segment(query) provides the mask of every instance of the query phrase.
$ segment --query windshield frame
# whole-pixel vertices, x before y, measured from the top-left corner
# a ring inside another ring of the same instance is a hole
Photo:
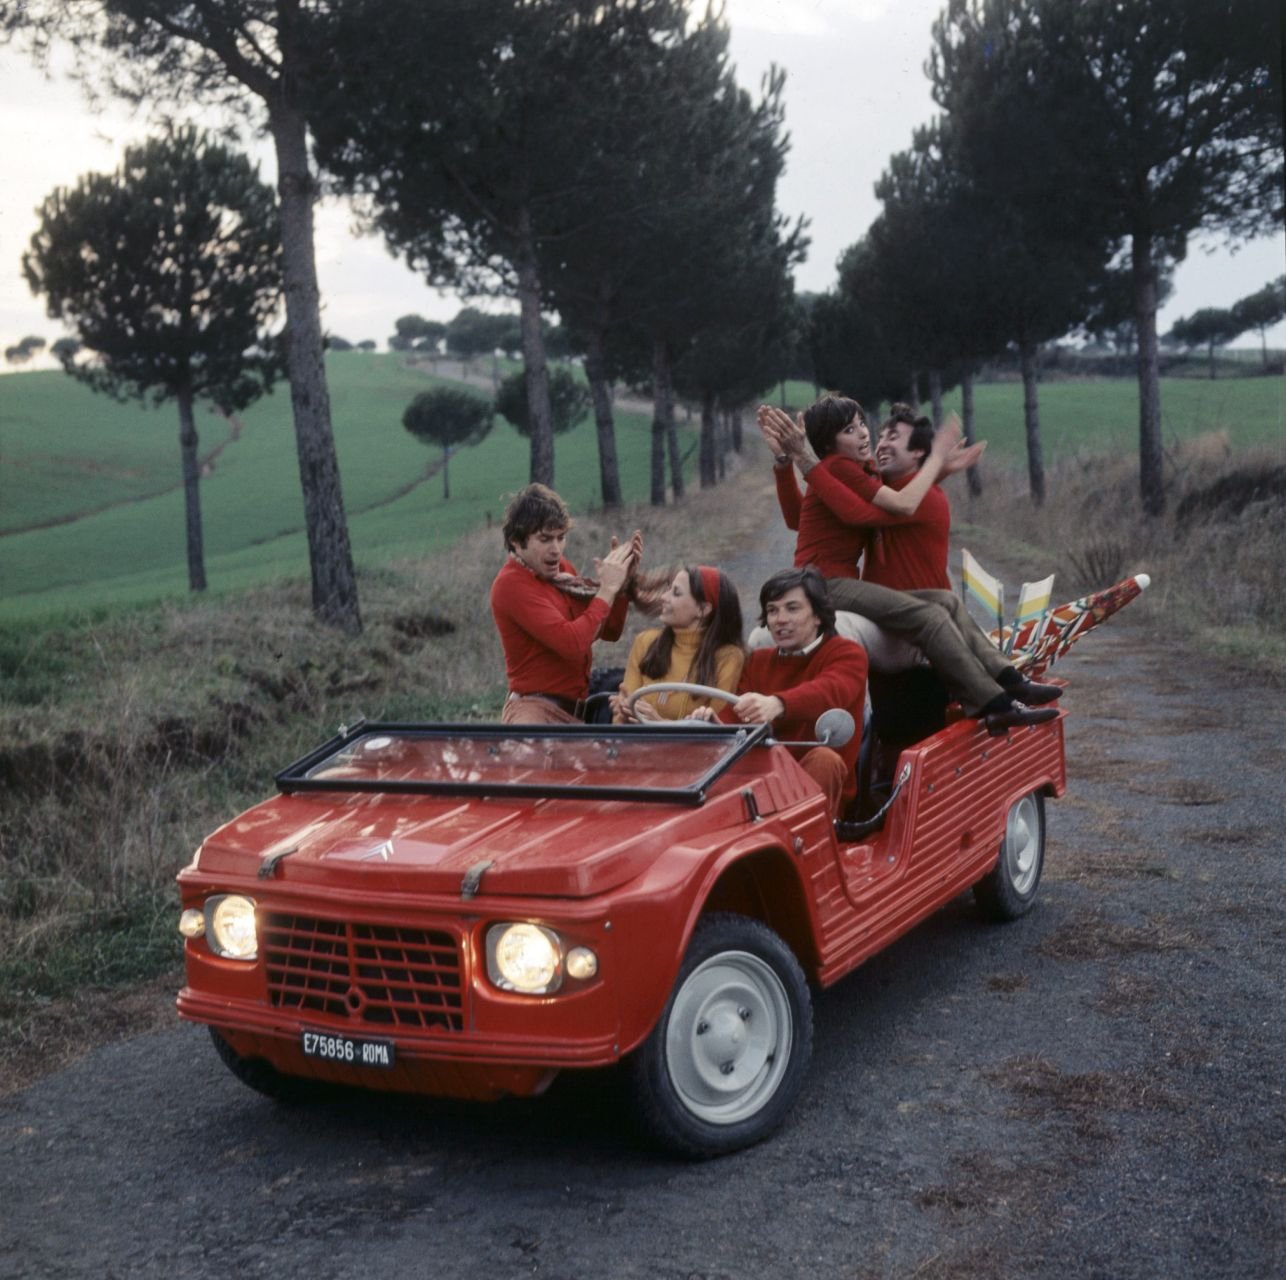
[[[561,798],[583,800],[617,800],[702,805],[711,785],[736,761],[758,743],[771,740],[769,725],[728,725],[717,722],[670,722],[640,725],[509,725],[491,722],[439,723],[362,721],[351,727],[341,725],[336,736],[274,775],[278,789],[284,794],[303,792],[341,792],[496,797]],[[487,740],[524,739],[624,740],[636,744],[647,741],[663,751],[667,742],[725,741],[725,750],[712,765],[686,783],[672,786],[644,786],[486,781],[314,777],[308,775],[362,737],[382,734],[407,737]]]

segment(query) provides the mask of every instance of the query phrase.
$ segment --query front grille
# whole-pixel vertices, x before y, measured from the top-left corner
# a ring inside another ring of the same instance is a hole
[[[272,1007],[328,1015],[368,1024],[456,1031],[463,1029],[460,951],[453,936],[446,931],[328,920],[282,913],[267,913],[261,918],[262,946]]]

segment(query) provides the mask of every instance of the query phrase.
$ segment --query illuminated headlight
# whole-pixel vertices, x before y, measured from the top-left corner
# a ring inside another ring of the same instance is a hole
[[[210,948],[219,956],[250,961],[257,956],[257,938],[255,920],[255,905],[253,901],[240,895],[223,895],[207,899],[204,910],[205,932]]]
[[[187,908],[181,914],[178,929],[181,935],[187,939],[200,938],[205,932],[205,919],[203,911],[192,908]]]
[[[487,967],[490,980],[499,988],[526,994],[548,994],[558,989],[562,980],[562,949],[560,939],[552,931],[530,923],[494,924],[486,934]]]
[[[582,946],[578,946],[571,949],[567,954],[565,962],[565,970],[569,977],[578,980],[587,980],[594,977],[598,970],[598,963],[596,954],[589,948]]]

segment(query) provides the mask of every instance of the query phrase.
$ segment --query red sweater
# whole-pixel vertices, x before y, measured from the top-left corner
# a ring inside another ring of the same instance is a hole
[[[860,750],[867,675],[867,655],[862,646],[833,634],[806,656],[784,656],[771,647],[750,650],[738,687],[739,695],[750,692],[777,696],[784,703],[784,713],[773,725],[773,735],[780,741],[815,741],[815,720],[832,706],[846,709],[854,716],[858,729],[848,744],[837,750],[847,765],[844,799],[851,800],[857,793],[856,767]],[[720,720],[736,724],[736,715],[730,705],[720,713]]]
[[[858,526],[863,535],[875,529],[861,575],[864,580],[898,590],[951,589],[947,569],[951,513],[946,495],[936,483],[929,490],[914,514],[903,517],[878,510],[854,490],[847,473],[822,463],[809,473],[810,497],[815,493],[836,526]],[[895,489],[903,489],[915,476],[913,472],[886,484]],[[823,569],[824,576],[856,576],[855,572],[842,575]]]
[[[807,493],[801,494],[793,465],[774,469],[778,500],[787,527],[797,532],[794,567],[813,565],[827,578],[857,578],[857,562],[867,548],[868,528],[878,523],[883,514],[869,503],[882,482],[859,464],[832,453],[809,472]],[[828,483],[845,496],[851,511],[860,511],[864,518],[856,520],[840,518],[822,498]]]
[[[612,641],[620,637],[629,604],[624,594],[618,595],[611,608],[600,598],[575,598],[537,576],[511,556],[495,576],[490,593],[490,605],[504,651],[509,691],[526,694],[545,693],[574,700],[583,699],[588,692],[593,642],[600,637]],[[575,568],[564,558],[560,566],[563,571],[575,575]]]

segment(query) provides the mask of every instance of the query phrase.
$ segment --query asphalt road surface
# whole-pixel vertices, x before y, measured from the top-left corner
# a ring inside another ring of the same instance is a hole
[[[220,1065],[202,1029],[184,1026],[107,1046],[0,1104],[0,1277],[421,1277],[675,1277],[1011,1278],[1274,1277],[1285,1274],[1283,1141],[1282,784],[1286,753],[1281,695],[1153,639],[1128,610],[1079,645],[1058,670],[1068,677],[1070,793],[1049,807],[1049,858],[1037,908],[1015,925],[984,925],[965,896],[816,1000],[815,1058],[803,1097],[776,1138],[735,1156],[693,1165],[646,1150],[625,1118],[619,1081],[613,1074],[563,1076],[543,1099],[484,1106],[345,1094],[287,1109],[249,1092]]]

